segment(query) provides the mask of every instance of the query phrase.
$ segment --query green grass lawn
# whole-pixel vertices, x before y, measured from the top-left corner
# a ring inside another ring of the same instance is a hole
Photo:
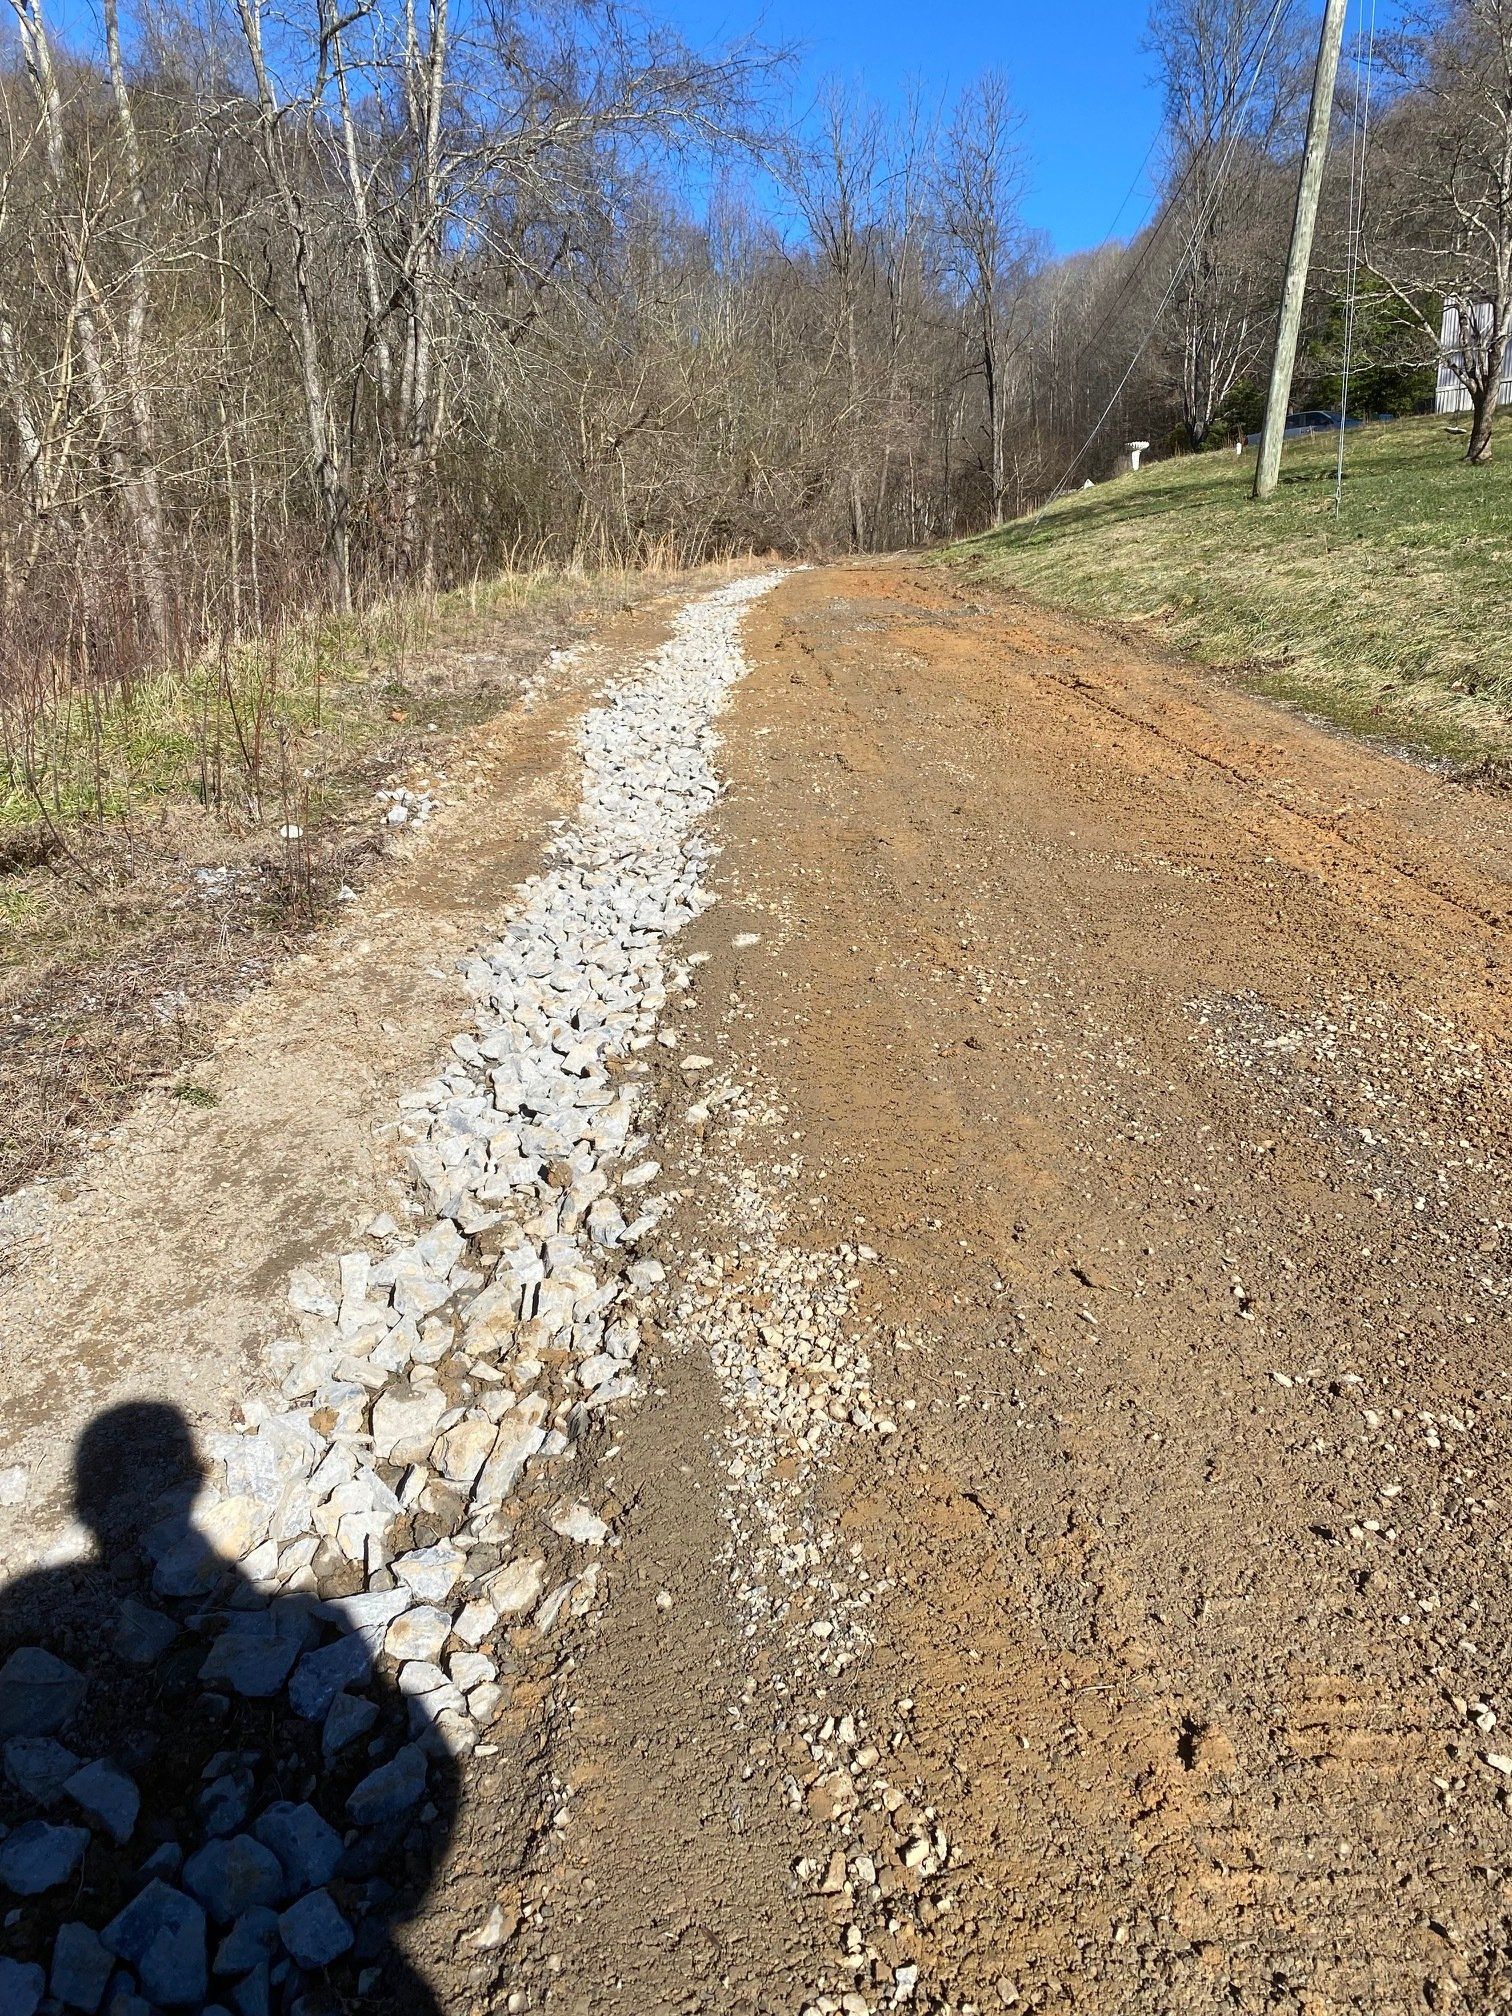
[[[1368,426],[1347,436],[1342,508],[1334,512],[1335,437],[1286,445],[1280,490],[1268,505],[1250,500],[1254,456],[1217,453],[1160,463],[1059,500],[1037,524],[1030,519],[946,549],[945,559],[990,584],[1014,587],[1043,603],[1137,627],[1177,650],[1347,726],[1462,763],[1512,756],[1512,416],[1501,419],[1500,461],[1480,470],[1464,466],[1464,433],[1429,418]]]

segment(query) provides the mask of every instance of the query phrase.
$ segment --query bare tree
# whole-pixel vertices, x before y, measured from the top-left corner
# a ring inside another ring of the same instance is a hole
[[[114,492],[123,503],[132,540],[136,577],[157,651],[166,648],[168,625],[162,561],[162,525],[150,422],[140,376],[140,350],[145,311],[144,282],[140,266],[133,266],[122,335],[99,313],[102,291],[89,254],[92,235],[104,198],[74,172],[81,165],[69,145],[62,92],[42,0],[9,0],[19,31],[24,64],[34,92],[48,173],[56,201],[56,241],[68,291],[70,344],[75,345]],[[134,131],[123,86],[117,98],[117,113],[128,142],[128,173],[134,193],[141,189]],[[115,45],[114,8],[109,9],[110,35]]]
[[[1365,262],[1393,294],[1405,321],[1436,351],[1440,335],[1439,306],[1456,337],[1444,357],[1469,396],[1472,416],[1466,459],[1474,465],[1490,462],[1494,419],[1512,331],[1512,0],[1439,0],[1439,4],[1414,10],[1387,49],[1400,94],[1376,127],[1367,185],[1369,195],[1362,237]]]
[[[257,144],[269,182],[276,195],[286,235],[287,276],[293,296],[293,336],[299,368],[310,449],[323,516],[324,543],[338,606],[349,609],[353,597],[350,543],[351,469],[333,388],[322,348],[310,199],[291,134],[314,117],[319,82],[302,99],[287,101],[276,83],[265,42],[265,0],[236,0],[236,9],[254,84],[253,111]]]
[[[1185,436],[1192,447],[1204,446],[1230,393],[1263,353],[1272,317],[1288,219],[1271,166],[1278,152],[1292,142],[1300,99],[1300,75],[1292,42],[1284,33],[1280,0],[1154,0],[1148,34],[1164,105],[1165,199],[1159,224],[1164,265],[1174,275],[1165,352]]]
[[[0,49],[0,688],[18,665],[47,680],[121,678],[312,606],[355,604],[407,580],[450,584],[528,553],[584,561],[698,557],[755,547],[873,547],[996,522],[1043,495],[1114,378],[1129,316],[1149,307],[1138,258],[1123,247],[1051,269],[1022,230],[1020,134],[1004,79],[989,75],[961,96],[944,130],[918,106],[890,121],[852,94],[831,90],[780,140],[765,102],[775,72],[758,49],[700,54],[620,0],[521,11],[500,0],[317,0],[306,10],[249,0],[210,13],[179,0],[104,0],[94,42],[79,16],[65,53],[49,36],[44,0],[5,0],[17,35]],[[773,167],[795,197],[781,221],[706,174],[709,160]],[[1120,397],[1161,410],[1162,393],[1145,373]],[[1087,327],[1107,313],[1108,340],[1082,355]]]
[[[808,235],[823,261],[833,299],[833,354],[844,371],[846,401],[834,424],[845,439],[845,477],[852,543],[858,550],[866,545],[867,519],[862,470],[865,453],[861,437],[868,423],[868,392],[863,380],[859,320],[872,274],[873,236],[882,199],[885,168],[881,112],[873,105],[863,104],[837,85],[831,85],[821,97],[817,134],[811,142],[795,136],[784,149],[784,171]]]
[[[129,426],[134,508],[142,554],[143,589],[155,644],[161,654],[168,647],[169,615],[162,551],[163,515],[152,411],[144,373],[144,354],[149,312],[149,270],[151,254],[142,155],[121,49],[118,0],[103,0],[103,19],[108,71],[119,134],[129,210],[124,287],[126,308],[118,343],[119,366]]]
[[[994,526],[1003,523],[1006,486],[1006,372],[1011,333],[1010,309],[1027,261],[1028,244],[1019,213],[1026,172],[1021,145],[1022,118],[1014,110],[1005,77],[990,71],[962,92],[945,132],[937,174],[940,230],[948,265],[972,330],[972,368],[981,374],[985,394],[990,521]]]

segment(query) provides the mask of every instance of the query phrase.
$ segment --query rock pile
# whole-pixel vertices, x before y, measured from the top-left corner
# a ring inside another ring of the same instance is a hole
[[[602,1600],[599,1553],[614,1543],[608,1519],[565,1487],[585,1430],[603,1410],[636,1394],[642,1315],[663,1271],[634,1248],[657,1218],[637,1098],[659,1010],[688,973],[669,969],[665,941],[707,904],[698,823],[717,794],[710,720],[741,671],[740,614],[778,575],[736,582],[689,606],[636,680],[584,722],[584,800],[549,869],[525,884],[501,938],[464,964],[477,1019],[437,1078],[402,1102],[401,1127],[415,1171],[418,1226],[375,1220],[367,1244],[291,1279],[295,1333],[272,1348],[281,1390],[244,1403],[241,1424],[209,1439],[210,1472],[189,1513],[173,1507],[147,1537],[152,1597],[119,1603],[117,1651],[155,1686],[178,1685],[186,1721],[170,1829],[158,1826],[144,1858],[128,1739],[95,1710],[108,1678],[27,1646],[0,1671],[0,1724],[9,1826],[0,1840],[0,1883],[34,1906],[9,1915],[0,1947],[0,2016],[69,2009],[135,2016],[166,2009],[313,2010],[312,1979],[346,1964],[356,1993],[369,1987],[394,1856],[425,1860],[424,1828],[444,1825],[436,1785],[481,1741],[505,1697],[513,1631],[548,1632]],[[200,1765],[192,1718],[247,1732],[270,1704],[288,1704],[277,1756],[227,1738]],[[82,1895],[112,1906],[89,1921],[69,1904]]]
[[[382,812],[385,824],[391,827],[419,826],[427,823],[438,808],[440,802],[427,782],[414,789],[401,785],[376,790],[374,796],[376,804]]]

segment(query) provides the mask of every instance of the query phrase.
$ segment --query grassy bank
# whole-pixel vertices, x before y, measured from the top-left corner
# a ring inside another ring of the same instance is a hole
[[[437,678],[451,641],[477,623],[498,617],[554,619],[614,595],[630,577],[522,569],[445,595],[414,593],[377,604],[353,615],[315,615],[133,685],[128,691],[0,692],[0,862],[20,834],[40,826],[64,838],[81,825],[102,824],[191,800],[232,825],[284,825],[296,818],[295,800],[315,799],[311,817],[319,821],[322,796],[373,752],[405,738],[399,733],[420,708],[447,727],[496,696],[497,682]]]
[[[1176,649],[1359,732],[1380,735],[1461,764],[1512,759],[1512,416],[1502,418],[1501,461],[1477,471],[1463,465],[1464,436],[1436,418],[1369,426],[1347,436],[1345,481],[1339,516],[1334,515],[1334,440],[1288,443],[1279,494],[1264,507],[1250,501],[1253,457],[1216,454],[1166,462],[1061,499],[1037,524],[1027,520],[946,550],[945,559],[993,585],[1016,587],[1040,602],[1137,627]]]

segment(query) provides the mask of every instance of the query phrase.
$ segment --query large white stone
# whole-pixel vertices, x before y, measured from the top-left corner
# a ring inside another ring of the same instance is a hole
[[[486,1586],[487,1600],[500,1617],[514,1616],[531,1609],[537,1601],[544,1586],[546,1569],[544,1559],[519,1557],[495,1573]]]
[[[438,1441],[435,1451],[435,1463],[442,1476],[452,1483],[471,1485],[477,1477],[494,1446],[498,1432],[496,1424],[486,1417],[468,1417],[448,1430]]]
[[[398,1662],[433,1662],[438,1659],[451,1633],[452,1621],[449,1611],[422,1604],[402,1614],[390,1624],[384,1640],[384,1651]]]
[[[421,1602],[439,1604],[448,1598],[465,1572],[466,1556],[451,1542],[443,1542],[402,1556],[393,1563],[393,1573]]]
[[[545,1438],[544,1421],[548,1405],[543,1397],[532,1394],[523,1399],[502,1418],[492,1453],[478,1477],[473,1497],[478,1504],[499,1504],[509,1495],[530,1457],[538,1452]]]
[[[384,1392],[374,1404],[372,1429],[375,1457],[400,1464],[424,1462],[428,1459],[439,1425],[449,1405],[441,1388],[409,1389],[399,1386]]]

